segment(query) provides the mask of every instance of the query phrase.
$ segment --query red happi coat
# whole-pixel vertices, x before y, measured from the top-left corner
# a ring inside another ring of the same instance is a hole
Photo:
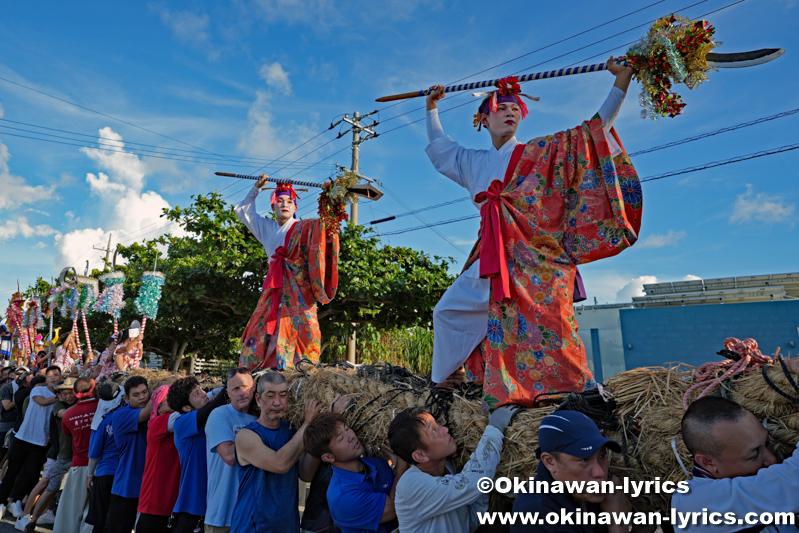
[[[577,265],[616,255],[636,242],[640,228],[642,209],[642,192],[637,174],[626,152],[612,157],[602,120],[595,118],[574,129],[533,140],[516,148],[503,181],[495,180],[487,190],[476,197],[478,202],[487,200],[482,207],[480,236],[464,269],[480,257],[480,275],[492,279],[487,338],[467,362],[469,378],[483,381],[485,402],[492,408],[509,402],[532,406],[536,395],[558,391],[581,391],[592,376],[587,366],[585,351],[577,332],[572,300]],[[615,131],[610,132],[621,146]]]
[[[271,259],[261,298],[242,335],[243,348],[240,357],[240,365],[249,369],[274,368],[284,369],[304,359],[317,363],[321,350],[321,336],[317,315],[317,303],[326,304],[332,300],[337,290],[338,276],[339,236],[334,232],[329,242],[324,224],[318,218],[296,222],[286,235],[284,245],[277,249]],[[274,334],[278,335],[276,349],[273,353],[267,354],[270,338]]]

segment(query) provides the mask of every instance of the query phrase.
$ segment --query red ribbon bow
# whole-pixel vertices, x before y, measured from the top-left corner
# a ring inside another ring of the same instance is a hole
[[[263,291],[274,290],[271,304],[269,314],[267,318],[267,333],[271,335],[275,332],[278,320],[278,313],[280,301],[282,294],[284,270],[284,261],[288,254],[288,249],[284,246],[280,246],[275,251],[270,262],[267,275],[262,286]]]
[[[494,180],[486,191],[479,193],[475,198],[477,203],[485,202],[481,207],[481,215],[483,222],[480,256],[480,266],[479,273],[481,278],[490,278],[492,285],[494,301],[500,301],[510,296],[510,287],[504,243],[500,225],[501,209],[501,204],[508,201],[501,196],[505,185],[499,180]]]

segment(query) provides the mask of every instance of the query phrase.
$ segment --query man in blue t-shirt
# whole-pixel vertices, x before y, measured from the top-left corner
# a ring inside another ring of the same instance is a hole
[[[113,412],[123,404],[123,393],[117,384],[111,381],[107,381],[98,387],[98,395],[100,402],[93,418],[88,457],[89,461],[87,480],[87,486],[90,491],[89,502],[89,510],[86,519],[86,523],[94,526],[93,533],[104,533],[114,478],[119,459],[118,451],[114,439],[113,428],[110,423],[113,418]]]
[[[279,533],[299,531],[298,488],[297,476],[304,481],[310,481],[319,462],[304,453],[303,436],[307,426],[319,412],[319,402],[314,399],[307,400],[304,407],[304,424],[296,431],[290,423],[281,419],[287,414],[289,395],[285,376],[279,372],[267,372],[258,379],[255,398],[261,413],[257,420],[249,424],[238,433],[235,443],[236,459],[239,466],[239,489],[231,529],[235,533]]]
[[[180,459],[181,475],[178,497],[173,512],[172,533],[191,533],[204,528],[203,520],[206,510],[207,475],[205,426],[211,412],[218,407],[225,405],[228,397],[224,387],[219,390],[212,401],[204,391],[195,376],[191,376],[178,380],[170,386],[166,400],[170,408],[177,413],[184,413],[174,422],[174,441]]]
[[[364,457],[364,448],[352,429],[346,425],[345,417],[332,411],[316,415],[306,430],[304,437],[304,446],[310,455],[332,465],[333,472],[327,494],[328,503],[333,520],[343,533],[389,533],[397,527],[394,499],[397,483],[409,465],[392,454],[389,456],[397,470],[396,475],[387,461],[377,457]]]
[[[226,387],[231,403],[215,410],[210,414],[205,428],[206,438],[208,482],[206,500],[205,528],[207,533],[229,533],[239,485],[235,454],[235,439],[238,432],[257,418],[254,414],[250,414],[255,388],[254,380],[248,369],[242,367],[229,371]]]
[[[139,376],[134,376],[125,381],[124,388],[128,404],[114,411],[109,422],[119,457],[112,487],[107,518],[106,533],[130,533],[135,524],[146,455],[148,421],[153,408],[146,378]]]

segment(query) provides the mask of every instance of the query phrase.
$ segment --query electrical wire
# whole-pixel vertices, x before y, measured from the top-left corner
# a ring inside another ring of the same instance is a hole
[[[799,143],[780,147],[735,157],[720,161],[711,162],[703,164],[640,179],[641,183],[649,182],[700,171],[768,156],[799,149]],[[423,229],[432,229],[437,226],[450,224],[481,217],[479,215],[472,215],[430,224],[403,229],[385,233],[381,236],[389,236],[402,234]]]

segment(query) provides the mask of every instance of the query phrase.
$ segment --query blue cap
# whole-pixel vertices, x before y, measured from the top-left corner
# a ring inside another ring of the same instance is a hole
[[[616,452],[621,452],[621,446],[617,442],[602,435],[594,421],[585,415],[577,411],[559,410],[545,417],[542,421],[538,431],[538,438],[541,452],[560,452],[583,459],[590,457],[605,446]]]

